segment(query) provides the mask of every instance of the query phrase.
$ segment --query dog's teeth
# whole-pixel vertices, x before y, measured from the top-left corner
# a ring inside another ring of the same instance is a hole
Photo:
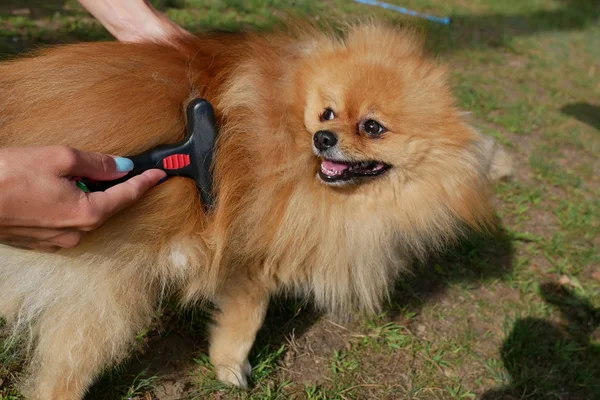
[[[321,169],[322,173],[328,176],[336,176],[341,174],[342,172],[343,171],[333,170],[327,169],[322,163],[321,165]]]

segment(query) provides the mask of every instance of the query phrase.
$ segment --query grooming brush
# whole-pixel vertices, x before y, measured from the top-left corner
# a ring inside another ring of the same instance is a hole
[[[195,181],[203,203],[207,208],[213,204],[212,181],[212,173],[211,169],[215,144],[217,136],[217,131],[213,106],[206,100],[198,98],[191,101],[187,108],[187,135],[182,141],[168,145],[161,145],[141,154],[126,157],[133,162],[134,168],[125,176],[116,180],[108,181],[98,181],[85,178],[77,178],[77,185],[83,190],[88,192],[103,191],[136,175],[140,174],[149,169],[160,169],[166,172],[168,176],[181,176],[191,178]]]

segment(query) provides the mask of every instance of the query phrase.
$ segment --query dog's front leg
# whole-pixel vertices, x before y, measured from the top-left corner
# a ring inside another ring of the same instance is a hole
[[[210,356],[219,380],[243,388],[247,387],[247,378],[251,371],[251,367],[248,361],[248,355],[254,342],[257,332],[263,324],[269,300],[269,294],[261,284],[247,279],[240,280],[236,278],[229,281],[224,287],[224,291],[217,296],[216,303],[219,309],[215,317],[215,324],[212,328],[210,348]]]

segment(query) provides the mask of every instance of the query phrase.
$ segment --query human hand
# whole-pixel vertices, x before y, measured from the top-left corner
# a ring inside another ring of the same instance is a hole
[[[113,180],[123,177],[133,168],[133,164],[129,159],[112,157],[104,154],[85,152],[62,146],[49,146],[45,147],[16,147],[0,148],[0,242],[15,247],[51,252],[63,248],[72,248],[80,242],[85,233],[98,227],[109,217],[133,203],[166,176],[165,172],[157,169],[147,171],[103,192],[86,193],[78,187],[72,177],[84,177],[97,180]]]
[[[171,20],[167,16],[155,9],[148,0],[78,0],[114,37],[123,42],[149,42],[154,41],[170,43],[179,37],[191,35],[190,33]]]

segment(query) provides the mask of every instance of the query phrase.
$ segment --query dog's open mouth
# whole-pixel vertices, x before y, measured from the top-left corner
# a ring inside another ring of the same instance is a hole
[[[368,161],[358,162],[338,161],[323,159],[320,166],[319,176],[324,182],[329,183],[347,182],[359,178],[365,178],[379,176],[390,168],[390,165],[379,161]]]

